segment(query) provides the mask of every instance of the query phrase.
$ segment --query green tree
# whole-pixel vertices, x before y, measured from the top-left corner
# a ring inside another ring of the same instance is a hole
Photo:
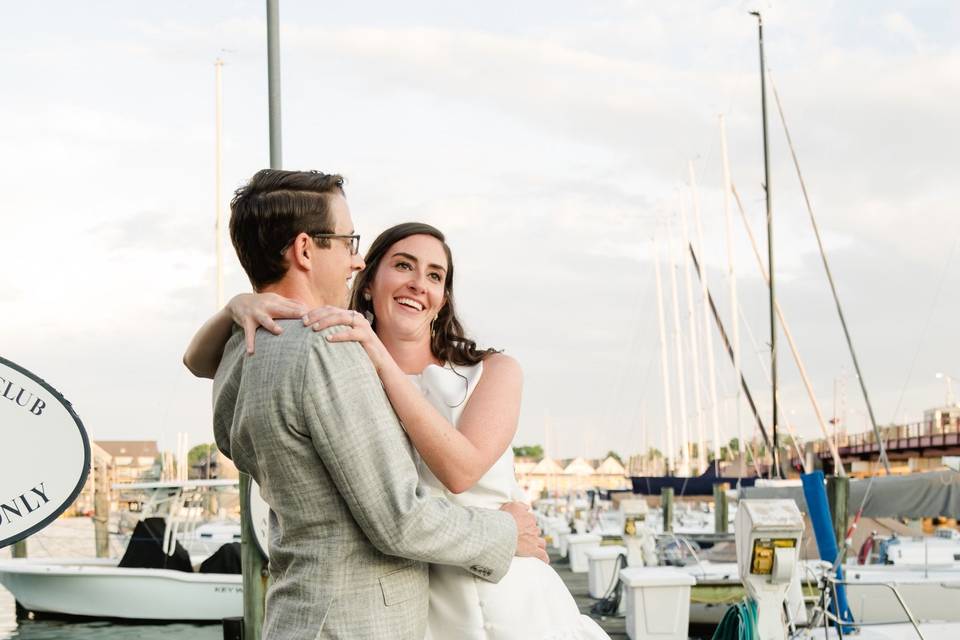
[[[521,446],[513,447],[513,450],[515,457],[528,457],[538,461],[542,460],[544,456],[542,445],[523,445]]]
[[[190,465],[207,462],[208,456],[212,456],[217,450],[215,443],[209,443],[207,444],[200,444],[193,447],[189,450],[187,458],[189,466]]]
[[[623,461],[620,455],[616,451],[610,450],[612,451],[608,451],[604,459],[611,457],[615,459],[619,464],[624,465]]]

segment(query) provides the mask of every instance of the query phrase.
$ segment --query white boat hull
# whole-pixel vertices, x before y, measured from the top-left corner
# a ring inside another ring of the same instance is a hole
[[[870,583],[893,584],[918,621],[960,622],[960,570],[948,568],[924,570],[920,568],[909,569],[880,565],[850,565],[845,568],[847,599],[855,620],[872,624],[904,622],[908,619],[890,588]],[[684,567],[701,585],[739,586],[740,582],[736,565],[731,563],[706,563]],[[691,602],[690,622],[714,624],[719,622],[729,605]],[[816,579],[822,569],[821,562],[805,563],[805,580]]]
[[[14,559],[0,561],[0,581],[23,607],[35,612],[107,618],[149,620],[209,621],[242,615],[242,576],[229,574],[200,574],[161,569],[118,568],[116,559],[51,559]]]

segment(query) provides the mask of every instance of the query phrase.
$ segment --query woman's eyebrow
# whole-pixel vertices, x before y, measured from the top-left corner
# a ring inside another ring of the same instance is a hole
[[[403,257],[411,261],[419,264],[419,260],[414,256],[410,254],[403,252],[397,252],[390,257]],[[428,268],[433,268],[445,272],[446,268],[438,264],[428,264]]]

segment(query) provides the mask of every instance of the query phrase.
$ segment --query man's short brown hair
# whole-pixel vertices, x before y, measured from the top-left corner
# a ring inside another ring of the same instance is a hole
[[[342,176],[314,171],[292,171],[265,169],[255,174],[248,183],[236,191],[231,203],[230,235],[238,257],[254,289],[259,290],[282,279],[289,267],[282,253],[299,233],[334,233],[334,223],[329,208],[329,194],[344,195]],[[321,240],[322,246],[327,246],[330,240]]]

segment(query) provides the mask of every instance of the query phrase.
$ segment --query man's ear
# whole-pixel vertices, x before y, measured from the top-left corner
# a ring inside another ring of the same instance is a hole
[[[291,246],[290,253],[291,267],[296,266],[301,269],[306,270],[310,268],[314,257],[313,252],[314,246],[310,237],[305,233],[300,232],[294,240]]]

